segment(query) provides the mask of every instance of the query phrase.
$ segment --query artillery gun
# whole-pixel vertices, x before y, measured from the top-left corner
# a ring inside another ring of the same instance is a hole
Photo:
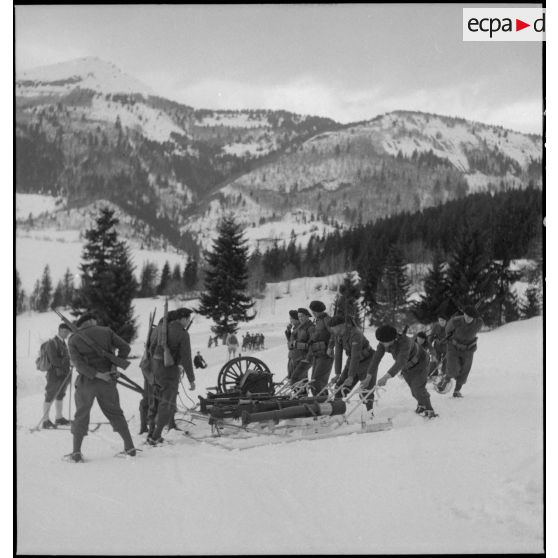
[[[373,422],[364,405],[369,397],[378,397],[378,388],[363,390],[357,386],[349,393],[342,396],[333,379],[324,391],[316,396],[307,395],[307,381],[291,385],[287,378],[274,383],[272,373],[267,365],[259,359],[251,356],[240,356],[227,362],[219,372],[216,386],[209,389],[205,397],[199,396],[199,401],[194,408],[185,410],[186,420],[192,425],[188,427],[188,437],[198,442],[206,442],[227,449],[244,449],[261,445],[358,433],[386,430],[392,427],[391,418],[383,422]],[[350,420],[360,408],[363,412],[359,423]],[[211,432],[204,431],[204,424],[211,426]]]

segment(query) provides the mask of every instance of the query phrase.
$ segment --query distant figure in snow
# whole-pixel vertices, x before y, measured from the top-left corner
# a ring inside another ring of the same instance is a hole
[[[474,354],[477,349],[477,335],[484,323],[477,310],[473,305],[464,307],[462,316],[455,316],[448,322],[445,330],[446,336],[451,335],[447,348],[447,370],[446,374],[440,381],[438,385],[438,390],[442,391],[453,377],[456,381],[453,397],[459,398],[463,397],[461,393],[461,388],[467,381],[472,365]]]
[[[208,348],[211,348],[213,345],[213,337],[211,336],[209,336],[208,344]]]
[[[228,360],[234,359],[239,348],[239,342],[237,336],[233,333],[231,333],[226,336],[225,343],[228,349]]]
[[[203,369],[207,367],[207,364],[203,358],[199,351],[198,351],[195,356],[193,360],[193,365],[194,363],[195,368],[199,368]]]
[[[46,348],[46,353],[50,367],[46,373],[46,382],[45,397],[43,405],[43,419],[42,428],[47,429],[52,429],[59,425],[67,425],[71,422],[62,416],[62,412],[63,400],[65,396],[67,386],[70,380],[71,370],[68,349],[65,341],[71,331],[67,324],[61,323],[58,328],[57,335],[47,341]],[[55,405],[55,423],[51,422],[49,416],[53,400]]]
[[[428,341],[432,349],[433,359],[438,366],[442,362],[440,372],[445,374],[446,368],[447,343],[445,330],[447,325],[447,314],[444,306],[437,311],[437,322],[432,325],[431,331],[428,337]]]

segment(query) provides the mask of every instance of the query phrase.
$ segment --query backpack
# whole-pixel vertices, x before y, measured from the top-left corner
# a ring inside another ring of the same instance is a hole
[[[45,372],[51,369],[52,367],[48,357],[47,350],[47,346],[50,340],[47,340],[40,345],[39,354],[35,361],[36,367],[39,371]]]

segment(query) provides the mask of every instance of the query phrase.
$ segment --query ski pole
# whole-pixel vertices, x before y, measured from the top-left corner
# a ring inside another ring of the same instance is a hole
[[[71,366],[70,371],[69,391],[69,409],[68,414],[70,422],[71,420],[71,416],[72,416],[71,412],[72,402],[72,375],[73,369]]]

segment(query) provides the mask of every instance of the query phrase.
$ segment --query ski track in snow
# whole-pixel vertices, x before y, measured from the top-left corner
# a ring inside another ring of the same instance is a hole
[[[138,394],[120,388],[122,405],[138,447],[143,450],[137,458],[114,458],[122,442],[107,424],[84,439],[83,450],[87,463],[75,466],[60,459],[72,449],[69,431],[28,431],[40,418],[45,376],[33,368],[39,340],[29,329],[40,331],[42,338],[53,332],[58,321],[53,313],[23,315],[17,318],[17,351],[18,553],[207,554],[340,553],[542,552],[543,453],[542,434],[542,322],[540,318],[514,323],[480,335],[479,346],[463,401],[430,392],[439,418],[428,422],[414,414],[415,404],[403,379],[392,378],[376,406],[376,422],[394,418],[391,431],[265,446],[231,451],[190,439],[175,431],[166,436],[175,444],[157,448],[143,446],[139,432]],[[334,291],[312,291],[318,279],[294,285],[293,294],[279,301],[260,301],[260,313],[254,322],[243,324],[240,333],[262,331],[266,337],[266,350],[250,353],[268,363],[277,381],[283,378],[287,360],[283,333],[288,309],[306,305],[315,297],[331,303]],[[216,383],[217,373],[226,359],[226,347],[206,348],[210,322],[197,315],[191,330],[193,351],[200,350],[210,366],[197,373],[196,392],[186,392],[194,399]],[[141,327],[131,355],[141,355],[146,317],[155,305],[162,312],[162,300],[139,299],[135,301]],[[125,373],[141,384],[137,359]],[[91,420],[106,421],[95,404]],[[380,374],[391,364],[391,358],[384,358]],[[374,332],[368,328],[365,335],[372,341]],[[68,397],[63,410],[67,416]]]

